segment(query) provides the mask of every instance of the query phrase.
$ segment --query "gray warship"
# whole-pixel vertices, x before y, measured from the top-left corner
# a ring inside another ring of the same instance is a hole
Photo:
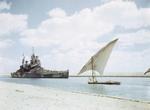
[[[25,62],[25,58],[23,55],[22,64],[19,69],[15,72],[11,73],[11,77],[14,78],[68,78],[69,76],[69,70],[61,71],[48,70],[43,68],[42,66],[41,68],[41,63],[39,57],[37,56],[35,56],[34,52],[31,56],[31,58],[30,62],[26,61]]]

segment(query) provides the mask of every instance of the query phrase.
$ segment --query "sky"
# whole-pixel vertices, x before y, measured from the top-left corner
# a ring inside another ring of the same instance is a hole
[[[41,60],[42,65],[44,68],[56,70],[65,70],[69,68],[70,74],[77,74],[85,63],[89,60],[89,58],[101,48],[113,39],[118,38],[119,40],[115,46],[105,69],[104,73],[115,73],[122,72],[122,74],[127,73],[145,72],[150,66],[150,0],[29,0],[31,1],[23,0],[1,0],[0,3],[0,73],[8,73],[18,70],[21,61],[23,53],[28,61],[32,53],[32,48],[34,47],[35,54],[37,54]]]

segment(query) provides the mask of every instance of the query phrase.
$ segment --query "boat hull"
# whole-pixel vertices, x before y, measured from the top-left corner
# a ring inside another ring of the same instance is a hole
[[[96,81],[98,82],[88,82],[88,84],[99,84],[112,85],[120,85],[121,83],[116,81],[112,81],[100,82]]]

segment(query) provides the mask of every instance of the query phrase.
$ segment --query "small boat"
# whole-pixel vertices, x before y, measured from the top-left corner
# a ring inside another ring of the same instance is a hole
[[[120,85],[120,82],[116,81],[110,81],[112,80],[106,81],[97,81],[96,77],[93,72],[91,77],[89,77],[88,85],[89,84],[99,84],[112,85]]]
[[[114,82],[110,81],[112,82],[105,81],[107,82],[88,82],[88,84],[99,84],[112,85],[120,85],[120,82],[112,81]]]
[[[114,85],[112,84],[119,85],[120,85],[120,82],[116,81],[111,81],[101,82],[97,81],[96,77],[96,73],[98,73],[102,76],[106,65],[111,53],[114,46],[118,40],[119,39],[116,39],[110,42],[96,53],[96,54],[92,56],[89,60],[82,68],[78,74],[78,75],[85,72],[90,71],[91,71],[92,76],[89,79],[88,84],[107,84]]]
[[[112,85],[120,85],[120,82],[116,81],[107,81],[103,82],[93,81],[88,81],[88,84],[99,84]]]

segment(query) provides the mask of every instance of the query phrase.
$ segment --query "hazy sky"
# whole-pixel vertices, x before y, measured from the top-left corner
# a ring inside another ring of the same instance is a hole
[[[0,69],[0,73],[6,73],[14,71],[19,68],[23,52],[27,57],[28,60],[32,52],[32,47],[35,47],[35,52],[41,59],[42,64],[44,68],[51,69],[57,69],[61,70],[68,69],[70,70],[71,74],[76,74],[92,55],[96,52],[103,46],[110,41],[115,38],[119,38],[119,40],[113,51],[106,67],[105,72],[143,72],[150,67],[150,0],[106,0],[27,0],[7,0],[3,1],[0,1]]]

